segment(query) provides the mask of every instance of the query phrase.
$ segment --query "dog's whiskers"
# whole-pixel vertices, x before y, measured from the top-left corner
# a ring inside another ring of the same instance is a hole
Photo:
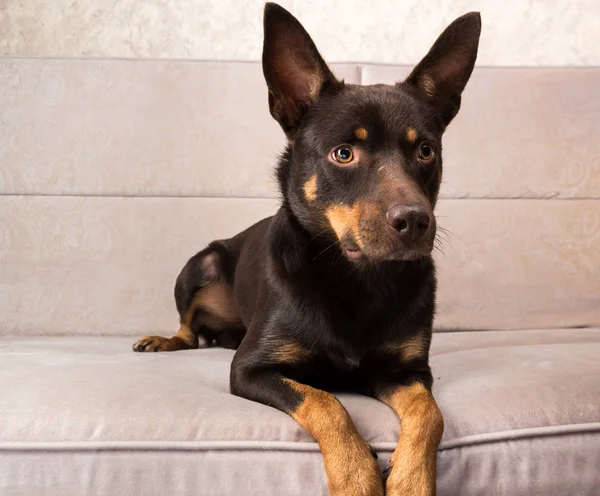
[[[313,259],[314,262],[318,257],[322,255],[328,250],[337,244],[337,241],[335,241],[329,245],[316,255]]]
[[[326,228],[324,229],[316,234],[316,235],[309,240],[309,243],[313,241],[323,234],[329,230],[330,229]]]
[[[446,235],[451,235],[462,241],[464,240],[458,235],[448,229],[438,225],[437,230]]]

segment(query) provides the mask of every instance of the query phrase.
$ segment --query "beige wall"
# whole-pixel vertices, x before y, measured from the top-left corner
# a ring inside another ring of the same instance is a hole
[[[310,31],[327,59],[333,61],[413,63],[419,59],[443,27],[455,17],[469,10],[481,10],[484,24],[479,64],[532,66],[561,65],[600,65],[600,0],[430,0],[327,0],[281,0],[281,4],[293,11]],[[257,60],[260,55],[263,0],[0,0],[0,55],[77,57],[194,58],[202,59]]]

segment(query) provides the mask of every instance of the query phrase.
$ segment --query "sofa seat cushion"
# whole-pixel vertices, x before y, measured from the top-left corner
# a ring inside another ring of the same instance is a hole
[[[182,351],[174,353],[137,354],[131,351],[132,338],[112,337],[14,337],[0,340],[0,494],[17,495],[143,494],[164,495],[316,495],[327,494],[325,476],[318,447],[307,433],[283,412],[230,395],[227,388],[232,351],[219,349]],[[438,456],[438,495],[532,495],[597,494],[600,480],[600,328],[517,331],[448,332],[434,334],[431,362],[436,382],[433,391],[445,418],[445,432]],[[400,432],[399,420],[388,407],[370,398],[339,393],[361,433],[377,449],[382,466],[392,452]]]

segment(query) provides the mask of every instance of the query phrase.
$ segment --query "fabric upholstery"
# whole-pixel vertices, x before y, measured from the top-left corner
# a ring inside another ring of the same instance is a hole
[[[226,63],[193,61],[21,59],[0,58],[0,150],[3,166],[0,170],[0,193],[12,194],[277,197],[272,169],[286,141],[282,130],[269,114],[266,85],[260,63]],[[332,64],[336,74],[350,83],[359,83],[359,69],[356,65]]]
[[[541,69],[476,67],[463,95],[461,109],[446,131],[444,139],[444,174],[441,196],[456,198],[600,198],[600,150],[598,146],[600,103],[596,89],[600,83],[600,69],[550,68]],[[407,77],[410,67],[366,65],[361,72],[361,84],[393,83]]]
[[[259,63],[223,63],[198,61],[0,59],[0,157],[0,274],[0,312],[7,317],[0,322],[0,334],[134,334],[166,331],[176,324],[171,286],[186,259],[212,239],[229,236],[276,209],[277,196],[272,168],[284,142],[283,134],[268,112],[265,86]],[[438,213],[439,224],[450,232],[440,232],[438,259],[440,286],[436,327],[465,329],[585,326],[600,324],[600,168],[597,136],[600,119],[600,99],[591,97],[600,79],[599,69],[476,69],[461,108],[444,141],[445,176]],[[333,64],[338,77],[367,84],[397,81],[407,74],[407,67]]]
[[[173,297],[174,281],[187,259],[213,239],[230,236],[277,209],[276,199],[191,198],[65,197],[67,196],[0,196],[0,307],[4,316],[0,323],[0,334],[107,334],[139,336],[146,333],[172,333],[179,324]],[[441,225],[451,233],[440,232],[439,251],[435,252],[439,277],[438,308],[435,324],[437,328],[479,329],[484,328],[521,328],[600,325],[600,200],[509,200],[459,199],[441,201],[436,211]]]
[[[198,350],[164,354],[134,354],[130,344],[143,334],[171,334],[178,324],[173,297],[174,280],[187,259],[213,239],[228,237],[277,210],[278,201],[272,168],[284,144],[283,133],[268,114],[266,89],[258,63],[224,63],[195,61],[0,59],[0,406],[0,494],[13,496],[82,495],[327,495],[321,456],[311,437],[283,412],[229,395],[227,388],[231,350]],[[597,91],[600,69],[550,69],[476,68],[459,112],[444,139],[444,182],[436,213],[441,230],[436,253],[439,285],[432,358],[436,395],[447,423],[438,458],[439,496],[600,495],[600,256],[600,101]],[[393,411],[370,398],[340,393],[359,430],[378,450],[382,466],[391,454],[401,429]],[[408,73],[407,67],[334,64],[335,73],[349,82],[368,84],[396,81]]]
[[[4,162],[0,174],[0,192],[12,194],[133,195],[277,197],[271,169],[284,143],[283,133],[268,112],[266,87],[259,63],[224,63],[199,61],[18,59],[0,58],[0,102],[0,153]],[[463,96],[462,108],[446,132],[444,143],[445,168],[441,196],[447,198],[600,198],[600,152],[597,146],[600,98],[594,98],[600,81],[600,68],[476,68]],[[406,77],[409,67],[368,65],[331,64],[337,76],[351,83],[391,83]]]
[[[216,494],[207,488],[222,488],[227,495],[281,494],[327,494],[319,451],[311,436],[283,412],[228,394],[228,376],[232,351],[219,349],[137,355],[131,351],[132,338],[117,337],[14,337],[0,341],[0,398],[0,493],[15,495],[44,494],[39,487],[48,482],[57,489],[53,494],[170,494],[169,485],[176,479],[175,487],[186,487],[180,494]],[[600,440],[600,384],[597,380],[600,349],[600,328],[509,332],[505,331],[437,333],[432,346],[432,364],[435,380],[434,394],[444,415],[446,427],[439,454],[441,495],[513,495],[540,494],[545,487],[545,495],[590,494],[600,481],[598,444]],[[378,450],[382,465],[390,455],[401,430],[393,410],[370,398],[339,393],[362,435]],[[553,472],[559,460],[577,464],[577,471]],[[234,476],[254,482],[239,488],[226,481]],[[536,468],[535,476],[519,464],[526,461]],[[575,459],[569,458],[575,445],[580,451]]]

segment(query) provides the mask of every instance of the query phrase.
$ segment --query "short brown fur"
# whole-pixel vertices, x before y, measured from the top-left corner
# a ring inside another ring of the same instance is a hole
[[[418,382],[408,386],[400,386],[391,392],[381,395],[380,399],[395,411],[402,421],[402,427],[400,439],[389,463],[392,468],[386,484],[386,494],[392,496],[399,496],[407,494],[414,496],[434,496],[436,492],[436,461],[437,449],[443,433],[444,428],[443,417],[433,397],[423,384]]]
[[[147,352],[160,351],[174,351],[197,348],[198,346],[198,337],[186,324],[182,324],[176,335],[170,338],[159,336],[144,336],[133,345],[134,349],[138,346],[142,346]]]
[[[216,330],[240,325],[241,321],[237,309],[232,291],[225,283],[212,283],[201,289],[195,295],[189,308],[185,314],[180,327],[176,335],[172,337],[152,336],[144,336],[133,345],[133,350],[146,352],[163,351],[173,351],[198,348],[199,342],[199,336],[192,330],[195,314],[200,310],[204,312],[202,316],[202,324]]]
[[[365,140],[368,138],[368,134],[367,130],[363,127],[360,127],[355,130],[355,135],[358,139]]]
[[[306,359],[311,356],[311,350],[307,348],[299,343],[291,342],[280,344],[275,345],[273,353],[273,359],[278,362],[287,363],[295,363]]]
[[[235,325],[240,323],[240,318],[233,295],[232,289],[223,283],[211,283],[196,294],[186,315],[185,323],[190,327],[196,311],[201,309],[208,313],[207,318],[212,317],[212,320],[219,322],[226,325]]]
[[[334,496],[383,496],[384,492],[379,469],[376,461],[372,456],[369,445],[358,433],[347,411],[333,395],[289,379],[284,379],[285,383],[304,397],[296,409],[289,414],[312,435],[319,445],[322,453],[329,484],[330,494]]]
[[[303,188],[305,197],[308,202],[314,202],[317,198],[317,177],[315,173],[305,184]]]
[[[413,144],[416,142],[417,138],[417,133],[415,129],[411,127],[409,127],[407,131],[406,137],[409,143]]]
[[[392,84],[356,85],[338,79],[330,70],[303,26],[285,9],[268,1],[265,6],[262,66],[268,92],[266,103],[287,137],[286,148],[278,160],[276,175],[282,202],[276,212],[230,237],[214,240],[190,258],[177,277],[174,293],[181,328],[173,338],[150,337],[134,346],[135,351],[158,351],[201,346],[194,333],[211,344],[237,350],[230,366],[230,391],[233,395],[273,407],[290,415],[316,439],[323,455],[331,493],[335,496],[383,496],[386,483],[388,496],[434,496],[437,447],[443,432],[443,419],[430,392],[434,381],[428,361],[436,294],[435,262],[432,255],[437,227],[433,212],[442,174],[441,143],[443,133],[460,108],[462,94],[476,61],[481,22],[479,13],[466,14],[446,28],[430,50],[404,81]],[[402,420],[402,433],[392,457],[389,479],[383,484],[374,453],[332,391],[371,395],[393,408]],[[332,151],[341,147],[352,148],[349,162]],[[423,160],[426,145],[435,151],[430,160]]]
[[[428,345],[422,336],[416,336],[405,341],[389,343],[385,346],[386,351],[399,356],[402,362],[407,362],[424,357],[424,356],[428,349]]]
[[[359,230],[360,212],[359,203],[352,206],[342,205],[333,205],[327,208],[325,215],[327,218],[338,239],[342,240],[347,233],[351,232],[354,236],[355,240],[360,247],[361,244]]]
[[[420,84],[421,88],[424,93],[429,99],[434,99],[436,91],[435,84],[432,78],[428,74],[423,74],[420,80]]]

